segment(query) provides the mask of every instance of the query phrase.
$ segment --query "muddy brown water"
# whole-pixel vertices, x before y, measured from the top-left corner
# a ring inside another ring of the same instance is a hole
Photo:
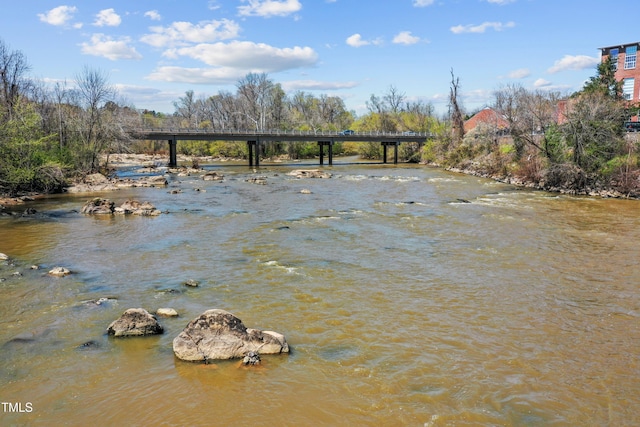
[[[76,213],[91,195],[60,195],[32,203],[37,215],[0,217],[0,251],[12,257],[0,265],[0,402],[0,425],[95,425],[530,426],[631,426],[640,424],[640,211],[638,201],[592,199],[533,191],[426,167],[359,164],[329,166],[333,178],[296,180],[286,174],[296,166],[264,165],[257,174],[266,177],[266,186],[245,181],[256,175],[243,165],[208,165],[226,176],[224,182],[205,182],[197,177],[170,177],[170,188],[134,189],[102,194],[119,204],[130,198],[149,201],[166,213],[158,217],[90,217]],[[235,360],[206,365],[181,362],[174,357],[170,342],[190,320],[211,307],[235,313],[248,327],[282,332],[293,350],[289,355],[263,356],[261,367],[243,369]],[[166,333],[155,337],[115,339],[105,335],[106,327],[128,308],[176,308],[181,317],[160,319]],[[61,264],[75,273],[65,278],[48,277],[45,271]],[[189,278],[201,282],[197,289],[182,285]]]

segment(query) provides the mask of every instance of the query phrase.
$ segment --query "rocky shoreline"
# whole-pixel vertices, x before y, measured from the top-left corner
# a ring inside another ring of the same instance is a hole
[[[528,181],[518,177],[508,175],[489,173],[471,164],[466,167],[457,168],[455,167],[445,167],[436,163],[422,163],[426,165],[443,169],[451,172],[480,177],[515,186],[521,188],[525,188],[561,194],[599,198],[634,199],[640,199],[640,193],[636,194],[630,193],[626,194],[612,188],[594,188],[588,186],[582,189],[578,190],[568,187],[564,188],[560,186],[549,186],[543,179],[539,182]]]

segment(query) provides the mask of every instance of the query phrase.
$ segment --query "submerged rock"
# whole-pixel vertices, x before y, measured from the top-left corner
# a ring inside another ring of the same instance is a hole
[[[263,176],[260,176],[256,177],[251,177],[245,180],[245,182],[247,182],[260,185],[266,185],[267,183],[267,178]]]
[[[206,172],[202,177],[203,180],[208,181],[223,181],[224,179],[224,175],[220,173],[213,171],[209,171],[211,172]]]
[[[297,177],[295,178],[331,178],[331,174],[327,172],[324,172],[318,169],[313,169],[311,170],[293,170],[286,175]]]
[[[156,312],[157,317],[158,316],[167,317],[178,317],[179,315],[177,311],[175,309],[171,308],[158,308]]]
[[[114,212],[120,214],[130,214],[144,216],[156,216],[161,214],[161,211],[157,209],[154,205],[148,202],[140,202],[136,200],[128,200],[118,207],[114,209]]]
[[[116,337],[127,336],[140,336],[160,334],[164,332],[163,328],[158,322],[155,316],[154,316],[142,308],[132,308],[125,311],[121,316],[121,317],[110,324],[107,329],[107,333]]]
[[[284,335],[271,331],[262,331],[245,327],[240,319],[225,310],[212,309],[205,312],[188,324],[184,329],[173,341],[173,349],[176,356],[180,359],[188,361],[203,361],[239,358],[243,358],[251,352],[257,354],[277,354],[290,352]]]
[[[250,351],[243,359],[243,365],[255,365],[259,364],[261,360],[259,354],[255,353],[256,352]]]
[[[63,277],[71,274],[71,272],[68,268],[57,266],[59,267],[55,267],[48,272],[49,275],[57,277]]]

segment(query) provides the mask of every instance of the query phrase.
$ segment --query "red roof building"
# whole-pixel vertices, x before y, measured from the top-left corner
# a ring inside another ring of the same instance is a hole
[[[465,121],[464,126],[465,133],[475,129],[477,126],[482,125],[496,129],[496,131],[504,131],[510,126],[504,116],[492,109],[488,107],[477,113],[469,119]]]

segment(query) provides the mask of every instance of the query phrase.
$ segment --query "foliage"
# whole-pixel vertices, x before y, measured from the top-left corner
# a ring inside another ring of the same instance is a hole
[[[567,114],[567,123],[561,128],[567,144],[571,149],[573,155],[572,162],[588,173],[596,172],[607,162],[619,154],[624,146],[623,137],[624,107],[620,102],[598,92],[581,94]]]
[[[609,56],[597,66],[597,74],[589,79],[585,84],[581,93],[583,94],[598,95],[616,100],[623,100],[622,89],[623,82],[616,80],[615,74],[616,70],[616,65],[614,57]],[[576,96],[581,95],[578,92]]]
[[[38,116],[35,112],[32,105],[18,100],[13,104],[12,117],[0,125],[0,189],[9,194],[15,194],[25,192],[53,191],[61,188],[65,182],[63,171],[64,167],[60,162],[55,149],[52,149],[52,143],[55,139],[55,135],[44,135],[41,130]]]

